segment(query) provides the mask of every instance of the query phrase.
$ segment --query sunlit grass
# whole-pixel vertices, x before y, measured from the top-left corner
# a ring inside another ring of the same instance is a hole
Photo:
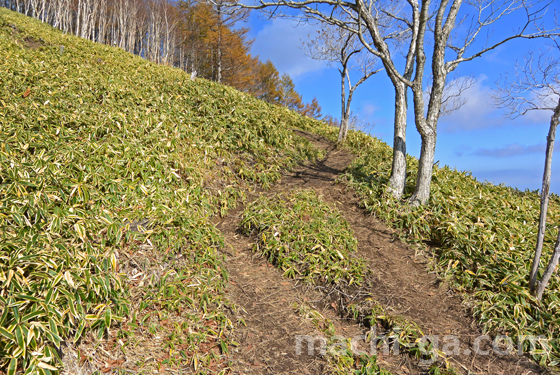
[[[343,179],[361,194],[364,207],[392,227],[399,229],[404,239],[426,248],[427,244],[434,247],[426,252],[434,257],[434,265],[441,277],[447,279],[455,290],[462,293],[467,302],[472,305],[475,317],[488,333],[509,335],[516,344],[519,337],[543,335],[546,339],[539,341],[533,349],[528,339],[523,342],[522,348],[542,365],[557,366],[560,362],[560,279],[553,276],[541,303],[530,295],[528,286],[529,274],[535,246],[539,212],[540,197],[537,191],[521,191],[506,186],[477,181],[469,172],[463,172],[435,165],[431,189],[431,198],[427,205],[415,208],[408,206],[404,200],[395,200],[386,190],[391,171],[392,149],[382,141],[360,132],[350,132],[347,146],[357,156]],[[558,197],[553,195],[550,207],[542,262],[548,262],[557,236],[560,214]],[[405,199],[413,193],[418,163],[417,159],[409,156]],[[325,127],[317,130],[331,140],[336,138],[335,130]]]
[[[253,234],[258,238],[254,249],[260,252],[284,272],[285,276],[304,280],[308,283],[335,283],[344,282],[348,285],[359,284],[363,281],[365,270],[364,261],[353,256],[357,249],[357,241],[348,223],[336,208],[329,206],[314,190],[297,190],[290,193],[283,193],[272,197],[262,196],[247,206],[244,212],[241,227],[244,233]]]
[[[59,367],[56,349],[63,340],[76,340],[91,332],[99,339],[112,337],[117,327],[131,344],[141,325],[151,324],[154,331],[170,331],[160,323],[180,310],[186,330],[165,345],[181,345],[175,365],[193,365],[195,356],[199,372],[207,363],[204,342],[215,342],[226,353],[231,325],[223,310],[229,303],[224,297],[227,274],[219,251],[224,239],[211,222],[213,216],[224,215],[240,201],[254,182],[267,187],[278,179],[282,170],[302,160],[314,159],[319,153],[306,141],[293,135],[291,129],[308,120],[280,107],[269,105],[231,88],[203,80],[192,81],[180,70],[154,65],[121,50],[69,36],[36,21],[0,7],[0,223],[2,239],[0,245],[0,368],[11,374],[18,370],[46,373]],[[127,259],[142,261],[134,275]],[[156,266],[147,263],[156,258],[165,264]]]

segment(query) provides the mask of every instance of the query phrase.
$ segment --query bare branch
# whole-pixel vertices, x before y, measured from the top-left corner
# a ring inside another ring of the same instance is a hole
[[[541,52],[536,59],[534,52],[529,53],[525,58],[524,64],[517,63],[515,70],[513,75],[505,75],[496,83],[498,88],[493,95],[497,107],[509,110],[508,115],[512,119],[526,114],[530,111],[539,110],[554,110],[560,97],[560,56],[551,56],[551,51],[556,52],[559,50],[555,48],[550,50]]]
[[[441,102],[441,106],[439,114],[440,117],[449,115],[458,110],[464,105],[465,105],[467,101],[463,94],[469,89],[475,85],[477,80],[472,74],[451,79],[448,78],[443,91]],[[427,83],[427,87],[424,92],[425,101],[429,103],[432,90],[432,76]]]
[[[538,0],[534,2],[523,0],[505,1],[507,0],[472,0],[468,2],[475,9],[475,14],[471,16],[471,24],[468,30],[465,34],[461,45],[454,45],[452,40],[447,46],[456,53],[456,57],[446,63],[446,68],[448,72],[452,71],[462,62],[470,61],[514,39],[531,39],[557,36],[560,30],[558,26],[547,29],[538,26],[537,22],[543,18],[548,8],[552,1],[544,2]],[[507,16],[520,11],[525,12],[525,21],[510,35],[489,45],[488,44],[491,35],[490,31],[490,27]],[[469,56],[464,56],[483,30],[487,30],[487,44],[478,51]]]
[[[373,75],[382,70],[377,67],[379,59],[373,54],[369,53],[356,35],[350,31],[330,25],[324,25],[317,33],[314,39],[303,42],[304,53],[308,56],[315,59],[326,61],[331,65],[340,65],[338,69],[341,75],[341,120],[338,141],[343,143],[346,138],[349,125],[350,107],[354,91],[364,82]],[[353,71],[359,72],[360,77],[355,85],[352,85],[350,73]],[[344,14],[335,15],[340,19],[344,19]],[[346,95],[346,85],[348,88],[348,95]],[[334,12],[330,16],[335,16]]]

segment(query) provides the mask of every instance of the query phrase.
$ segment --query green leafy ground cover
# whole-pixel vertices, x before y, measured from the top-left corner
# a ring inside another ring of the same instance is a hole
[[[427,245],[433,246],[434,265],[441,276],[463,295],[473,308],[475,316],[487,332],[508,335],[516,345],[521,341],[525,352],[530,353],[534,359],[542,365],[558,366],[560,360],[560,277],[553,276],[541,303],[530,295],[528,287],[529,273],[534,252],[539,212],[540,198],[537,191],[521,191],[506,186],[478,181],[469,173],[435,165],[429,204],[423,207],[413,208],[387,194],[385,189],[390,175],[392,156],[392,149],[382,141],[359,132],[350,132],[348,146],[357,156],[344,177],[345,181],[362,195],[364,206],[373,214],[382,219],[390,226],[401,230],[406,240],[416,243],[425,249]],[[553,196],[549,212],[544,251],[542,262],[549,262],[557,235],[560,218],[560,203],[557,196]],[[412,194],[417,172],[417,159],[408,156],[408,172],[405,199]],[[331,140],[336,140],[336,130],[325,127],[318,131]],[[526,336],[543,337],[533,349]]]
[[[380,366],[376,355],[369,355],[365,352],[361,354],[357,354],[352,339],[339,336],[336,334],[336,330],[331,320],[325,317],[318,311],[304,302],[303,304],[297,304],[295,307],[299,315],[311,321],[317,328],[323,332],[327,341],[327,356],[332,372],[341,375],[347,374],[364,375],[391,375],[391,373]]]
[[[192,81],[182,71],[152,64],[117,49],[78,39],[0,7],[0,236],[0,368],[11,374],[20,369],[30,373],[52,373],[59,366],[56,351],[62,340],[77,340],[93,333],[99,339],[111,339],[117,333],[122,351],[132,348],[138,334],[165,336],[166,366],[194,366],[200,373],[220,368],[208,347],[215,345],[226,353],[232,324],[224,314],[227,276],[217,249],[223,245],[222,237],[209,220],[215,215],[223,215],[244,197],[244,191],[255,182],[267,187],[279,178],[281,170],[301,160],[317,158],[318,153],[307,141],[292,135],[291,129],[307,121],[287,110],[263,103],[235,90],[203,80]],[[144,266],[155,259],[167,265],[165,270],[146,275],[132,272],[129,264],[122,261],[131,258]],[[180,315],[182,324],[168,328]]]
[[[285,276],[304,280],[309,283],[319,282],[336,284],[342,281],[348,285],[359,284],[363,281],[365,271],[365,261],[351,257],[357,249],[357,241],[348,223],[336,208],[330,206],[314,191],[310,189],[278,194],[272,197],[262,196],[245,208],[240,226],[245,235],[255,234],[257,238],[255,250],[261,253],[284,272]]]
[[[284,276],[301,280],[308,284],[341,284],[342,287],[361,284],[366,274],[365,261],[354,256],[357,249],[357,241],[348,223],[337,209],[329,205],[313,189],[305,189],[269,196],[262,196],[247,206],[243,213],[240,228],[245,235],[254,235],[257,240],[253,248],[284,272]],[[327,359],[333,373],[340,374],[390,374],[378,365],[376,356],[357,355],[353,352],[350,338],[341,342],[331,321],[306,304],[294,306],[299,315],[312,321],[316,327],[322,331],[327,340]]]
[[[0,230],[0,370],[50,373],[58,364],[54,347],[64,340],[94,335],[106,338],[117,332],[124,346],[133,345],[138,331],[166,337],[162,345],[168,349],[167,366],[193,365],[199,372],[212,372],[218,365],[209,348],[216,344],[222,353],[227,351],[231,326],[224,311],[227,302],[223,296],[227,278],[218,250],[223,238],[210,222],[210,217],[225,213],[244,197],[243,191],[255,182],[268,186],[278,179],[281,169],[318,155],[307,142],[292,135],[290,127],[309,129],[334,139],[337,130],[304,119],[283,109],[267,105],[232,89],[202,80],[193,83],[180,71],[152,64],[116,49],[67,36],[39,22],[0,8]],[[490,333],[508,333],[512,338],[543,335],[549,340],[530,352],[539,363],[555,366],[559,362],[560,284],[557,277],[553,278],[541,304],[528,294],[527,281],[534,245],[539,204],[537,192],[521,192],[507,187],[478,182],[467,173],[444,168],[435,168],[430,204],[419,208],[407,207],[385,193],[391,162],[391,149],[385,144],[361,133],[350,132],[348,145],[358,156],[345,179],[362,194],[366,207],[393,227],[401,229],[409,241],[437,245],[433,260],[439,272],[472,304],[476,317]],[[169,265],[164,272],[153,273],[138,283],[129,266],[121,263],[126,255],[150,263],[146,253]],[[545,247],[552,249],[560,213],[557,197],[553,198]],[[417,161],[410,157],[407,194],[412,193]],[[543,261],[548,261],[551,251],[545,252]],[[134,231],[137,222],[147,223]]]
[[[346,294],[337,295],[334,300],[353,294],[350,286],[363,284],[367,273],[366,260],[356,257],[357,241],[348,223],[337,209],[327,203],[313,189],[305,189],[271,196],[261,196],[245,208],[240,225],[242,232],[247,235],[253,235],[257,238],[253,249],[260,253],[284,272],[284,276],[301,280],[308,284],[322,285],[335,284]],[[445,354],[424,346],[419,341],[424,335],[416,323],[386,311],[382,306],[370,297],[347,306],[348,317],[372,327],[378,325],[385,328],[378,334],[388,338],[392,345],[397,344],[415,358],[433,359],[434,364],[431,369],[442,372],[449,367],[445,359]],[[352,373],[357,374],[389,374],[379,366],[375,355],[356,355],[352,350],[350,339],[340,343],[331,321],[309,306],[300,304],[296,309],[302,317],[310,319],[325,335],[329,342],[328,347],[336,349],[328,351],[328,359],[333,371],[338,374]],[[387,341],[379,340],[380,346]],[[377,338],[370,336],[368,340]]]

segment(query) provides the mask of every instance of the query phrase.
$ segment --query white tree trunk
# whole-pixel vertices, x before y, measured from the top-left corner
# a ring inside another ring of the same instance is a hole
[[[46,22],[47,14],[47,5],[46,0],[41,0],[40,11],[40,18],[42,22]]]
[[[78,36],[79,36],[81,25],[82,14],[83,0],[78,0],[78,7],[75,24],[75,35]]]
[[[540,301],[544,291],[548,284],[549,280],[556,268],[560,254],[560,229],[553,256],[541,280],[537,282],[538,273],[544,240],[546,226],[547,210],[549,199],[550,182],[552,161],[555,139],[555,133],[560,121],[560,99],[551,118],[549,132],[547,139],[547,146],[545,160],[545,164],[541,194],[540,216],[538,230],[537,241],[530,279],[530,290]]]
[[[413,205],[421,205],[426,204],[430,196],[430,190],[433,168],[436,145],[436,140],[437,136],[435,131],[429,131],[421,135],[422,144],[415,190],[410,199],[410,203]]]
[[[344,114],[341,120],[338,138],[338,142],[342,144],[345,140],[347,136],[349,120],[349,118],[345,115]]]
[[[343,68],[344,69],[340,70],[341,76],[341,119],[338,138],[338,143],[343,143],[346,139],[348,128],[348,116],[346,115],[347,111],[345,88],[346,86],[346,72],[347,68],[343,64]]]
[[[543,295],[544,291],[548,285],[549,281],[553,274],[556,270],[560,257],[560,230],[558,236],[556,243],[554,251],[546,270],[545,271],[541,280],[537,284],[536,295],[538,300],[541,300]]]
[[[395,94],[395,107],[394,130],[393,155],[392,167],[391,172],[391,176],[389,180],[388,189],[395,198],[400,198],[404,192],[406,181],[407,170],[406,153],[406,144],[407,110],[408,106],[406,93],[408,88],[403,82],[394,82]]]
[[[65,4],[62,8],[62,30],[66,33],[72,33],[72,19],[71,4],[71,0],[64,0]]]
[[[437,126],[441,111],[445,85],[449,71],[445,65],[445,53],[450,33],[453,29],[462,0],[454,0],[444,21],[446,10],[446,2],[441,2],[438,9],[434,25],[434,43],[431,60],[432,78],[427,112],[425,116],[423,76],[425,69],[426,58],[424,48],[424,40],[429,21],[429,2],[423,3],[419,17],[420,25],[416,47],[416,66],[415,79],[412,88],[414,99],[414,109],[416,126],[421,136],[422,144],[415,190],[410,199],[411,205],[424,205],[429,199],[437,136]]]
[[[96,41],[105,44],[106,42],[106,38],[108,18],[107,0],[100,0],[99,9],[99,13],[97,21],[97,30]]]
[[[223,28],[222,21],[222,15],[221,6],[219,3],[217,7],[218,24],[218,28],[217,33],[218,31],[217,46],[217,82],[221,84],[222,78],[222,26]]]

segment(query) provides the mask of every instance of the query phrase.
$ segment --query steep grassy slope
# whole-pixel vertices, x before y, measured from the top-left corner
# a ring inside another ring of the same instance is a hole
[[[290,127],[309,129],[335,139],[336,130],[256,100],[233,89],[202,80],[192,81],[181,71],[152,64],[116,49],[71,37],[33,20],[0,8],[0,370],[26,369],[46,373],[58,365],[56,348],[63,339],[103,340],[118,352],[146,345],[151,362],[139,359],[135,371],[187,366],[201,372],[219,372],[224,366],[218,354],[227,352],[232,324],[228,318],[229,302],[223,297],[228,278],[218,251],[224,241],[210,219],[228,212],[255,182],[267,186],[279,178],[279,171],[298,161],[319,156],[309,143],[293,135]],[[538,303],[528,293],[527,282],[538,217],[538,194],[476,181],[467,173],[436,167],[430,203],[425,207],[411,208],[385,194],[392,152],[386,144],[360,133],[351,132],[348,145],[358,156],[345,178],[362,194],[366,208],[394,227],[401,229],[409,241],[437,245],[434,262],[440,274],[465,295],[479,321],[492,333],[507,333],[516,341],[519,334],[547,337],[534,347],[525,339],[522,348],[543,364],[559,365],[560,283],[555,275],[542,303]],[[552,248],[560,216],[559,203],[553,200],[545,246]],[[418,161],[409,157],[408,194],[413,186]]]
[[[0,8],[0,312],[0,368],[11,374],[17,369],[47,373],[59,365],[55,348],[64,340],[95,335],[121,345],[121,350],[138,343],[137,330],[145,337],[161,338],[151,353],[155,358],[164,346],[166,355],[154,362],[159,366],[164,359],[167,366],[194,365],[198,370],[221,368],[210,347],[226,352],[231,324],[223,310],[228,303],[223,297],[227,276],[217,250],[224,240],[209,220],[235,206],[253,182],[267,186],[277,179],[281,169],[318,155],[308,142],[292,135],[291,128],[306,120],[282,108],[265,104],[235,90],[202,80],[192,82],[184,72],[150,63],[117,49],[68,36],[39,22]],[[157,267],[145,268],[156,259]]]
[[[461,292],[474,311],[475,317],[489,333],[509,335],[516,349],[529,354],[542,365],[557,367],[560,363],[560,278],[557,273],[552,279],[542,301],[538,302],[529,292],[528,281],[535,246],[539,212],[540,197],[536,191],[521,191],[505,186],[479,182],[468,172],[462,172],[445,167],[434,167],[430,201],[426,206],[414,208],[394,199],[385,189],[391,171],[392,149],[383,142],[359,132],[349,134],[348,146],[357,156],[345,176],[346,182],[361,194],[365,208],[394,228],[399,229],[405,239],[418,245],[434,258],[434,265],[440,276],[448,281],[457,291]],[[551,256],[558,233],[560,218],[560,203],[557,195],[553,195],[550,205],[541,273]],[[417,158],[407,157],[409,167],[405,197],[413,193],[418,164]],[[320,128],[320,132],[331,140],[336,140],[336,129]],[[426,245],[434,247],[428,250]]]

